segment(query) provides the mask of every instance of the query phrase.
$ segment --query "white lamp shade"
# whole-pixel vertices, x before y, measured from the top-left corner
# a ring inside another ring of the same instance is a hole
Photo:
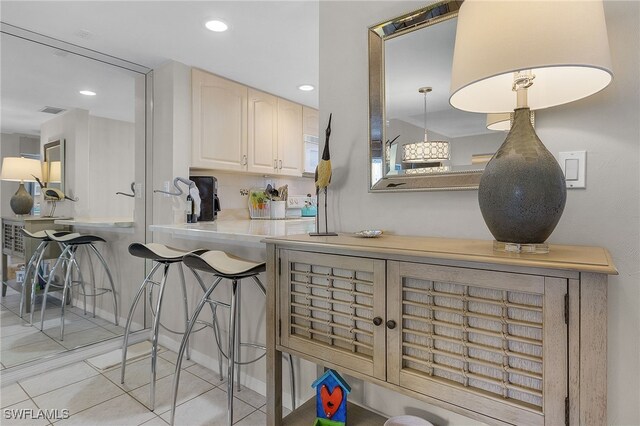
[[[486,121],[486,128],[490,130],[499,131],[510,131],[514,114],[515,113],[511,112],[509,113],[488,113]],[[530,110],[530,119],[532,126],[535,126],[535,112]]]
[[[502,131],[506,131],[510,130],[511,126],[511,113],[488,113],[487,116],[486,126],[488,130]]]
[[[535,77],[533,84],[528,90],[528,105],[533,111],[574,101],[598,92],[607,86],[613,77],[609,47],[602,1],[536,0],[513,0],[505,1],[465,0],[459,12],[452,71],[450,104],[454,107],[469,112],[492,113],[513,111],[516,106],[516,94],[512,90],[513,72],[531,70]]]
[[[39,179],[41,178],[41,164],[39,160],[19,157],[4,157],[2,164],[2,169],[0,175],[0,180],[11,181],[19,181],[34,182],[36,181],[35,176]]]

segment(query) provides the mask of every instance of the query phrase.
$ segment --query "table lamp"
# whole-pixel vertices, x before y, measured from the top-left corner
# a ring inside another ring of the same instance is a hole
[[[12,197],[10,201],[10,206],[16,215],[25,215],[30,213],[34,203],[33,198],[26,190],[24,186],[24,182],[34,182],[41,177],[41,164],[39,160],[19,157],[4,157],[2,164],[2,169],[0,175],[0,180],[21,182],[18,190]]]
[[[486,224],[496,240],[494,249],[518,252],[548,253],[546,240],[555,228],[562,214],[566,199],[566,184],[561,168],[537,136],[530,121],[530,111],[572,102],[599,92],[609,84],[613,77],[602,1],[540,1],[522,0],[500,1],[466,0],[459,11],[453,62],[450,103],[453,107],[466,111],[481,113],[501,113],[514,111],[513,125],[505,141],[485,168],[480,182],[478,194],[480,209]]]

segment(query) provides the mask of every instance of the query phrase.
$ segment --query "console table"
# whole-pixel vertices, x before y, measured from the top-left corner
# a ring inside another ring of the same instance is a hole
[[[489,424],[559,425],[564,424],[606,424],[606,319],[607,275],[618,273],[606,248],[552,245],[549,254],[526,255],[493,252],[492,241],[392,236],[364,239],[345,234],[334,237],[310,237],[306,235],[267,239],[267,421],[268,425],[295,424],[315,418],[315,404],[307,403],[282,420],[281,352],[287,352],[302,358]],[[349,426],[374,424],[385,420],[358,407],[349,418]]]
[[[41,217],[35,216],[22,216],[24,217],[6,218],[2,218],[2,296],[6,296],[7,286],[21,293],[23,283],[18,283],[16,279],[9,279],[9,257],[13,262],[15,257],[26,265],[40,242],[24,236],[21,231],[22,228],[32,233],[43,230],[66,230],[66,226],[58,225],[54,224],[54,220],[62,218]],[[60,254],[60,248],[55,244],[49,244],[42,259],[56,259]],[[29,284],[25,290],[25,312],[29,314],[31,306],[31,287]]]

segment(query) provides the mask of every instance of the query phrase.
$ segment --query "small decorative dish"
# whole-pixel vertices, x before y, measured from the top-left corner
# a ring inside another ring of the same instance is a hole
[[[380,230],[362,230],[354,233],[355,237],[368,238],[375,238],[381,236],[384,232]]]

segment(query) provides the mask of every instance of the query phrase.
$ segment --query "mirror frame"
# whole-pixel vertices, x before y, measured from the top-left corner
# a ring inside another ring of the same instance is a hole
[[[385,96],[384,41],[457,17],[459,9],[464,0],[447,0],[437,2],[395,18],[381,22],[369,27],[368,32],[369,80],[369,170],[368,179],[370,192],[425,191],[466,190],[474,190],[478,188],[483,170],[448,172],[426,175],[408,175],[384,176],[377,182],[372,182],[372,167],[374,159],[381,159],[384,167],[386,163],[385,136]]]
[[[43,146],[43,163],[47,164],[47,168],[49,168],[48,161],[48,157],[47,153],[50,148],[60,147],[61,175],[61,179],[59,188],[64,194],[65,190],[65,139],[61,138],[51,141]],[[47,181],[43,183],[48,186],[51,183]],[[45,195],[45,201],[47,198]]]

